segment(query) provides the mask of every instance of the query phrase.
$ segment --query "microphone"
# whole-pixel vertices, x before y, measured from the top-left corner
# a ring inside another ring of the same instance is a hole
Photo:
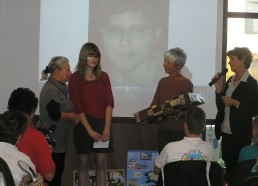
[[[216,81],[223,76],[228,72],[228,69],[226,68],[222,70],[218,75],[218,77],[212,79],[210,83],[208,84],[210,87],[214,84],[215,84]]]

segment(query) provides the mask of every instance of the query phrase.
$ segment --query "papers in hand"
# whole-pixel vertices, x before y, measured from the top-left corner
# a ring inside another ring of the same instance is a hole
[[[94,142],[93,147],[94,148],[109,148],[109,140],[104,142],[100,140],[98,142]]]

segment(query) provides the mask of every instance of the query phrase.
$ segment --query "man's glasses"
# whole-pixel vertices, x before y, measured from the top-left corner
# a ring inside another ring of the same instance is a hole
[[[121,37],[125,34],[126,34],[130,37],[133,37],[138,38],[143,37],[153,32],[153,29],[149,27],[140,25],[131,26],[130,28],[123,28],[119,26],[114,25],[112,26],[108,26],[102,29],[103,34],[107,34],[111,37]]]

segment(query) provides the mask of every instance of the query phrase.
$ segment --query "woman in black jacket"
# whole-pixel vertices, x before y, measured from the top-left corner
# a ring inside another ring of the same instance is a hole
[[[226,170],[227,174],[231,171],[233,167],[237,164],[238,160],[239,153],[242,147],[246,146],[251,144],[252,138],[252,116],[257,115],[258,105],[258,90],[257,81],[249,74],[248,69],[252,61],[252,54],[250,50],[246,47],[240,48],[237,47],[232,50],[228,51],[227,56],[230,58],[228,63],[235,75],[229,78],[224,87],[223,84],[223,78],[221,78],[215,83],[216,91],[216,103],[218,111],[216,116],[215,125],[215,131],[217,139],[221,139],[219,138],[222,137],[222,158],[225,162]],[[214,76],[217,77],[218,75]]]

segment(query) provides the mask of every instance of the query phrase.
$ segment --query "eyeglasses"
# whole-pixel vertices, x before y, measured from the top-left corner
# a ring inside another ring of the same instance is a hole
[[[138,38],[146,36],[146,34],[149,34],[153,32],[153,29],[149,27],[140,25],[131,26],[130,28],[123,28],[119,26],[113,25],[115,26],[108,26],[102,29],[103,34],[108,34],[110,38],[111,37],[119,37],[124,36],[122,35],[126,33],[129,35],[127,36]]]
[[[98,54],[97,54],[90,54],[86,57],[89,59],[94,59],[92,58],[97,59],[100,57]]]

